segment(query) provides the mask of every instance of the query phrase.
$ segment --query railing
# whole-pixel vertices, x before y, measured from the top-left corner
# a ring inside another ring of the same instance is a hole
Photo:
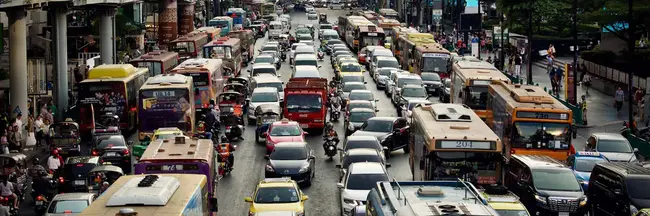
[[[80,52],[82,53],[78,53],[78,59],[81,60],[82,64],[85,64],[87,60],[100,55],[100,53],[98,52]]]
[[[406,196],[403,191],[397,180],[398,179],[393,178],[393,182],[392,180],[391,184],[394,183],[397,187],[398,188],[397,199],[400,200],[402,199],[402,194],[404,194],[404,206],[409,206],[410,204],[406,198]],[[415,214],[416,216],[416,212],[411,208],[409,208],[414,216]],[[397,209],[393,210],[396,211]]]

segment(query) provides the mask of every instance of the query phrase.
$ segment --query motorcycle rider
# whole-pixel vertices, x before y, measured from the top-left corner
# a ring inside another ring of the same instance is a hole
[[[59,156],[58,151],[58,150],[54,149],[51,154],[48,158],[47,162],[48,168],[52,173],[56,173],[63,164],[62,162],[62,158]]]
[[[332,137],[336,145],[338,145],[339,141],[338,135],[335,129],[334,130],[334,126],[331,122],[327,122],[325,126],[325,132],[323,136],[324,140],[327,140],[327,138]],[[323,146],[324,151],[327,151],[327,142],[325,142],[324,141]],[[327,153],[324,154],[327,155]]]
[[[228,143],[221,143],[221,145],[225,145],[226,148],[221,148],[221,146],[218,147],[217,150],[220,155],[223,153],[225,154],[226,152],[228,155],[228,163],[232,171],[234,168],[234,147],[232,144]],[[223,137],[222,140],[226,140],[226,137]],[[220,158],[219,160],[221,160]]]
[[[332,120],[333,114],[336,111],[338,111],[340,116],[341,104],[341,100],[339,95],[335,93],[330,97],[330,120]]]
[[[11,197],[13,200],[14,209],[19,209],[18,206],[18,200],[17,196],[14,192],[16,189],[13,183],[9,181],[7,177],[5,176],[0,176],[0,195],[4,197]]]
[[[40,176],[43,173],[48,173],[42,165],[40,165],[40,159],[36,157],[34,157],[32,161],[33,165],[32,169],[31,167],[29,173],[32,178],[36,178]]]
[[[215,128],[216,130],[218,119],[218,115],[214,109],[214,105],[210,105],[210,112],[208,112],[205,118],[205,126],[206,138],[208,139],[212,139],[212,136],[216,136],[216,134],[212,134],[212,130],[213,132]]]

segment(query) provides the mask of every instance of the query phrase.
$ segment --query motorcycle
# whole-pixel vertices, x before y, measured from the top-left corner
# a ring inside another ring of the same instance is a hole
[[[324,57],[324,55],[323,51],[319,50],[318,53],[317,58],[318,56],[319,61],[323,61]]]
[[[339,107],[335,107],[333,104],[330,110],[330,121],[338,121],[340,117],[340,104]]]
[[[237,116],[235,116],[231,115],[226,117],[224,121],[226,126],[225,127],[225,136],[226,140],[221,140],[224,141],[234,141],[238,139],[243,140],[242,134],[243,136],[244,126],[240,124]]]
[[[232,146],[232,149],[229,148],[230,143],[220,143],[217,148],[218,148],[219,156],[219,175],[223,177],[224,176],[229,175],[233,169],[233,167],[230,163],[229,157],[232,155],[234,157],[233,151],[234,152],[236,148],[236,146]]]
[[[207,126],[207,125],[204,120],[200,120],[199,122],[198,120],[198,128],[196,136],[200,139],[206,139],[210,136],[213,143],[219,143],[219,140],[220,128],[218,125],[212,126],[210,130],[208,131],[205,130]]]
[[[330,160],[333,160],[333,158],[336,154],[338,150],[337,149],[336,142],[334,141],[334,137],[330,136],[325,138],[324,137],[325,144],[323,145],[327,146],[325,148],[325,152],[327,156],[328,156]]]
[[[35,186],[34,180],[37,180],[36,184],[43,186],[45,186],[44,191],[35,191],[33,187],[32,188],[31,196],[34,200],[35,205],[34,210],[38,215],[44,215],[49,205],[50,200],[52,200],[56,191],[56,187],[57,183],[51,178],[49,178],[46,173],[45,176],[41,176],[40,179],[35,179],[31,182],[32,186]]]
[[[17,216],[18,214],[18,210],[14,208],[13,199],[11,196],[1,196],[0,199],[0,203],[2,206],[6,206],[9,207],[10,216]]]

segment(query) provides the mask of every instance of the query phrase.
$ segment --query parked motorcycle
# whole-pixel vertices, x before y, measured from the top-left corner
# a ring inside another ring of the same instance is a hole
[[[324,145],[326,146],[325,151],[326,155],[328,156],[330,160],[333,160],[333,158],[336,154],[338,150],[337,149],[336,142],[334,141],[334,137],[330,136],[325,138],[324,139],[325,143]]]

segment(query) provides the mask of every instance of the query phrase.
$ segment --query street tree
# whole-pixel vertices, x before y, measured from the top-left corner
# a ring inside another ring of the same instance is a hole
[[[650,0],[633,0],[633,21],[635,29],[636,30],[632,38],[629,37],[627,28],[629,25],[628,8],[629,10],[629,1],[615,0],[579,0],[579,6],[580,10],[579,15],[579,19],[587,22],[596,23],[601,27],[622,40],[626,41],[628,43],[634,43],[644,32],[648,32],[650,25]]]
[[[527,20],[532,12],[533,30],[534,31],[540,32],[542,28],[547,29],[551,32],[562,32],[571,26],[570,18],[571,10],[571,0],[537,0],[533,1],[527,0],[496,0],[497,10],[505,15],[507,19],[505,24],[514,29],[526,29],[527,25]]]

